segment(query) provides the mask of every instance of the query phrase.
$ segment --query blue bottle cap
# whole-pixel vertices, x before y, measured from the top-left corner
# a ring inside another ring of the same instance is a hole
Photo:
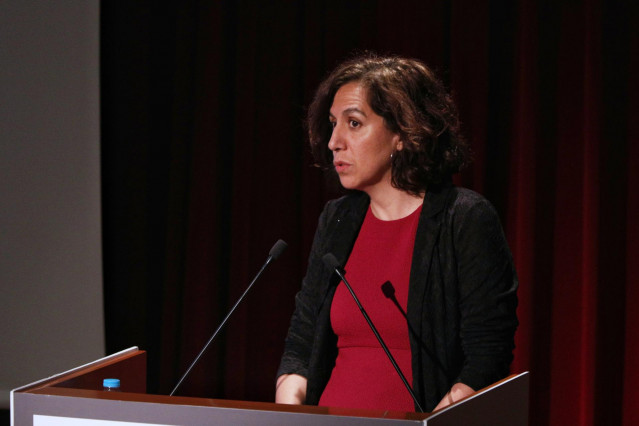
[[[103,380],[103,387],[108,388],[119,388],[120,386],[120,380],[118,379],[109,378]]]

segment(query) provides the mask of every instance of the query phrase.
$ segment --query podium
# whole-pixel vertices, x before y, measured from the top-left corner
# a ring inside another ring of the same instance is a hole
[[[460,425],[518,426],[528,424],[528,398],[529,378],[527,372],[509,377],[435,413],[420,413],[289,405],[261,402],[236,401],[146,394],[146,352],[135,347],[11,391],[11,423],[16,426],[86,425],[91,426],[166,425],[341,425],[345,426],[374,425],[386,426],[419,425],[439,426]],[[102,379],[115,377],[121,380],[121,392],[107,392],[102,390]]]

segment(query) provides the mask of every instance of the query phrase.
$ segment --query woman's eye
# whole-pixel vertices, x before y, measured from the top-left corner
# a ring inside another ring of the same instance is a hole
[[[350,120],[349,123],[351,127],[359,127],[360,123],[359,122],[354,120]]]
[[[336,126],[336,122],[334,121],[330,121],[329,124],[332,129],[334,129]]]

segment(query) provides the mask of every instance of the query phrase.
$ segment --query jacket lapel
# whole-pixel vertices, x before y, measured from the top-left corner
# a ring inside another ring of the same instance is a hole
[[[435,192],[428,192],[425,196],[416,234],[411,267],[407,308],[407,316],[413,328],[421,336],[421,320],[411,313],[421,312],[428,284],[427,278],[430,271],[434,248],[439,238],[442,218],[441,212],[446,207],[448,199],[452,192],[452,185]]]
[[[334,216],[332,225],[333,227],[333,233],[334,243],[331,248],[332,252],[343,268],[351,252],[367,211],[370,201],[366,194],[362,193],[355,197],[348,203],[344,203]]]

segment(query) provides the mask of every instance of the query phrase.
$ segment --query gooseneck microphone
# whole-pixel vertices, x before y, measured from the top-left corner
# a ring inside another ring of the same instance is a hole
[[[381,287],[383,294],[389,299],[390,299],[400,312],[407,322],[410,334],[419,342],[422,350],[427,353],[433,363],[448,380],[453,380],[453,378],[435,355],[422,341],[417,338],[417,334],[408,320],[406,312],[403,309],[395,296],[395,289],[390,281],[386,281]]]
[[[181,384],[196,364],[220,331],[224,326],[232,314],[248,293],[254,284],[269,264],[274,260],[278,259],[288,246],[287,243],[280,239],[273,245],[265,262],[257,274],[223,320],[211,337],[180,379],[169,395],[173,396]]]
[[[360,311],[379,342],[412,398],[416,406],[420,412],[424,412],[416,397],[413,390],[406,379],[387,346],[360,302],[349,283],[346,279],[338,261],[332,253],[328,253],[323,256],[323,260],[326,266],[335,271],[344,283],[357,305]]]

